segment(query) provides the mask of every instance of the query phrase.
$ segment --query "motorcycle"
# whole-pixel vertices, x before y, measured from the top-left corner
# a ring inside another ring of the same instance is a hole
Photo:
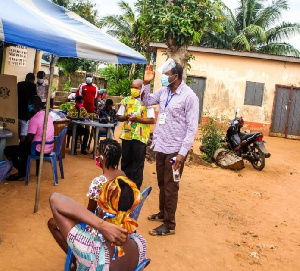
[[[229,126],[226,133],[226,139],[227,146],[230,150],[234,151],[237,155],[249,161],[255,169],[261,171],[265,166],[265,158],[268,158],[272,155],[266,150],[265,145],[266,142],[263,139],[263,133],[259,132],[247,133],[242,133],[241,130],[244,124],[244,121],[242,117],[238,117],[237,115],[240,110],[241,109],[237,108],[235,114],[235,118],[229,122]]]

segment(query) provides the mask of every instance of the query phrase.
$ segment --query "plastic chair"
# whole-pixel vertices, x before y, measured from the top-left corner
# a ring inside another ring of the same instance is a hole
[[[145,268],[149,265],[151,260],[150,259],[146,259],[138,265],[135,269],[134,271],[141,271],[145,269],[143,268]]]
[[[95,129],[96,128],[92,128],[88,142],[87,149],[90,149],[91,142],[92,140]],[[100,132],[98,135],[98,143],[100,138],[101,141],[101,137],[106,139],[107,137],[107,133],[101,134]],[[114,136],[115,130],[115,128],[119,125],[119,121],[117,121],[117,124],[113,127],[112,128],[112,133]]]
[[[142,199],[140,203],[135,207],[130,216],[136,220],[138,219],[138,218],[143,205],[147,197],[148,197],[152,190],[152,187],[148,186],[142,192]],[[65,271],[70,271],[72,262],[73,260],[73,254],[71,249],[69,248],[68,247],[67,259],[66,257],[65,267]],[[144,269],[150,262],[150,259],[145,259],[143,262],[138,265],[134,271],[140,271]],[[79,222],[79,223],[85,230],[86,225],[85,223]]]
[[[62,159],[62,147],[64,138],[67,132],[67,127],[64,127],[60,132],[58,136],[55,136],[53,141],[47,142],[44,144],[51,144],[56,143],[56,146],[55,151],[51,152],[49,156],[44,156],[44,161],[46,161],[51,162],[52,166],[53,175],[54,181],[54,185],[58,185],[57,167],[56,164],[57,158],[59,161],[59,165],[61,174],[61,178],[64,179],[64,175]],[[36,148],[37,144],[41,144],[41,141],[37,142],[36,140],[36,142],[32,142],[31,147],[31,155],[28,156],[26,171],[26,180],[25,184],[28,185],[29,181],[30,170],[31,164],[31,159],[33,159],[37,160],[37,165],[36,174],[38,174],[38,162],[40,158],[40,156],[36,155]]]
[[[141,194],[142,194],[142,199],[140,203],[135,207],[131,213],[131,217],[136,220],[138,220],[138,218],[140,214],[140,212],[144,203],[146,199],[150,194],[152,190],[152,187],[149,186],[147,187],[143,190]]]
[[[99,134],[98,138],[100,139],[102,137],[106,139],[107,138],[107,134],[106,133],[104,134]],[[112,129],[112,133],[114,136],[115,130],[115,128],[119,125],[119,121],[117,121],[117,123]]]
[[[7,174],[11,172],[13,165],[14,164],[10,161],[1,161],[0,164],[0,185],[2,181],[6,176]],[[0,234],[0,244],[1,242],[1,232]]]

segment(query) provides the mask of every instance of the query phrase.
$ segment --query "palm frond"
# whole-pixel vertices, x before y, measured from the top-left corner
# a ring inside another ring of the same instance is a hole
[[[118,37],[127,36],[131,31],[131,26],[125,21],[124,21],[122,16],[118,15],[110,15],[102,18],[99,22],[100,27],[106,27],[110,30],[114,30],[115,32],[113,33],[118,33],[116,36],[116,34],[113,36]]]
[[[232,45],[233,49],[239,50],[242,51],[250,51],[250,44],[247,39],[247,37],[243,34],[241,34],[234,38],[233,42],[232,40]]]
[[[281,24],[270,29],[266,32],[267,39],[267,43],[280,42],[283,40],[292,38],[293,37],[300,34],[300,25],[299,23],[295,23],[283,22]]]
[[[243,30],[244,33],[247,38],[253,42],[251,43],[260,43],[266,41],[266,34],[264,30],[259,26],[251,24]]]
[[[118,2],[118,5],[122,11],[124,17],[126,17],[126,21],[127,20],[132,23],[135,22],[136,18],[135,17],[134,11],[129,4],[129,3],[126,2],[122,0],[123,1]]]
[[[258,50],[259,52],[264,53],[277,55],[286,56],[300,57],[300,51],[298,50],[292,45],[288,43],[271,43],[273,44],[268,44],[264,46],[261,46]]]
[[[254,23],[261,26],[261,27],[265,29],[272,25],[273,25],[281,19],[282,12],[289,9],[288,2],[287,0],[275,0],[268,6],[260,10],[255,19],[253,23]]]

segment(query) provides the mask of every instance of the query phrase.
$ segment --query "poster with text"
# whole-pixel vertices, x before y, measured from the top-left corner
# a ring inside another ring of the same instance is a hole
[[[5,123],[7,129],[13,133],[13,137],[7,138],[7,145],[17,145],[19,141],[18,136],[18,110],[17,87],[17,77],[10,75],[0,74],[0,126],[3,126],[3,123]]]

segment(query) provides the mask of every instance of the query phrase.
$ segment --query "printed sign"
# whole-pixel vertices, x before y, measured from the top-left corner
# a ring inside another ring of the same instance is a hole
[[[27,54],[27,48],[23,46],[10,46],[9,49],[9,64],[11,65],[22,66],[26,66]]]
[[[17,145],[19,141],[18,136],[18,110],[17,87],[17,78],[16,76],[0,74],[0,126],[5,126],[5,128],[9,130],[13,133],[13,137],[7,138],[6,145]]]

